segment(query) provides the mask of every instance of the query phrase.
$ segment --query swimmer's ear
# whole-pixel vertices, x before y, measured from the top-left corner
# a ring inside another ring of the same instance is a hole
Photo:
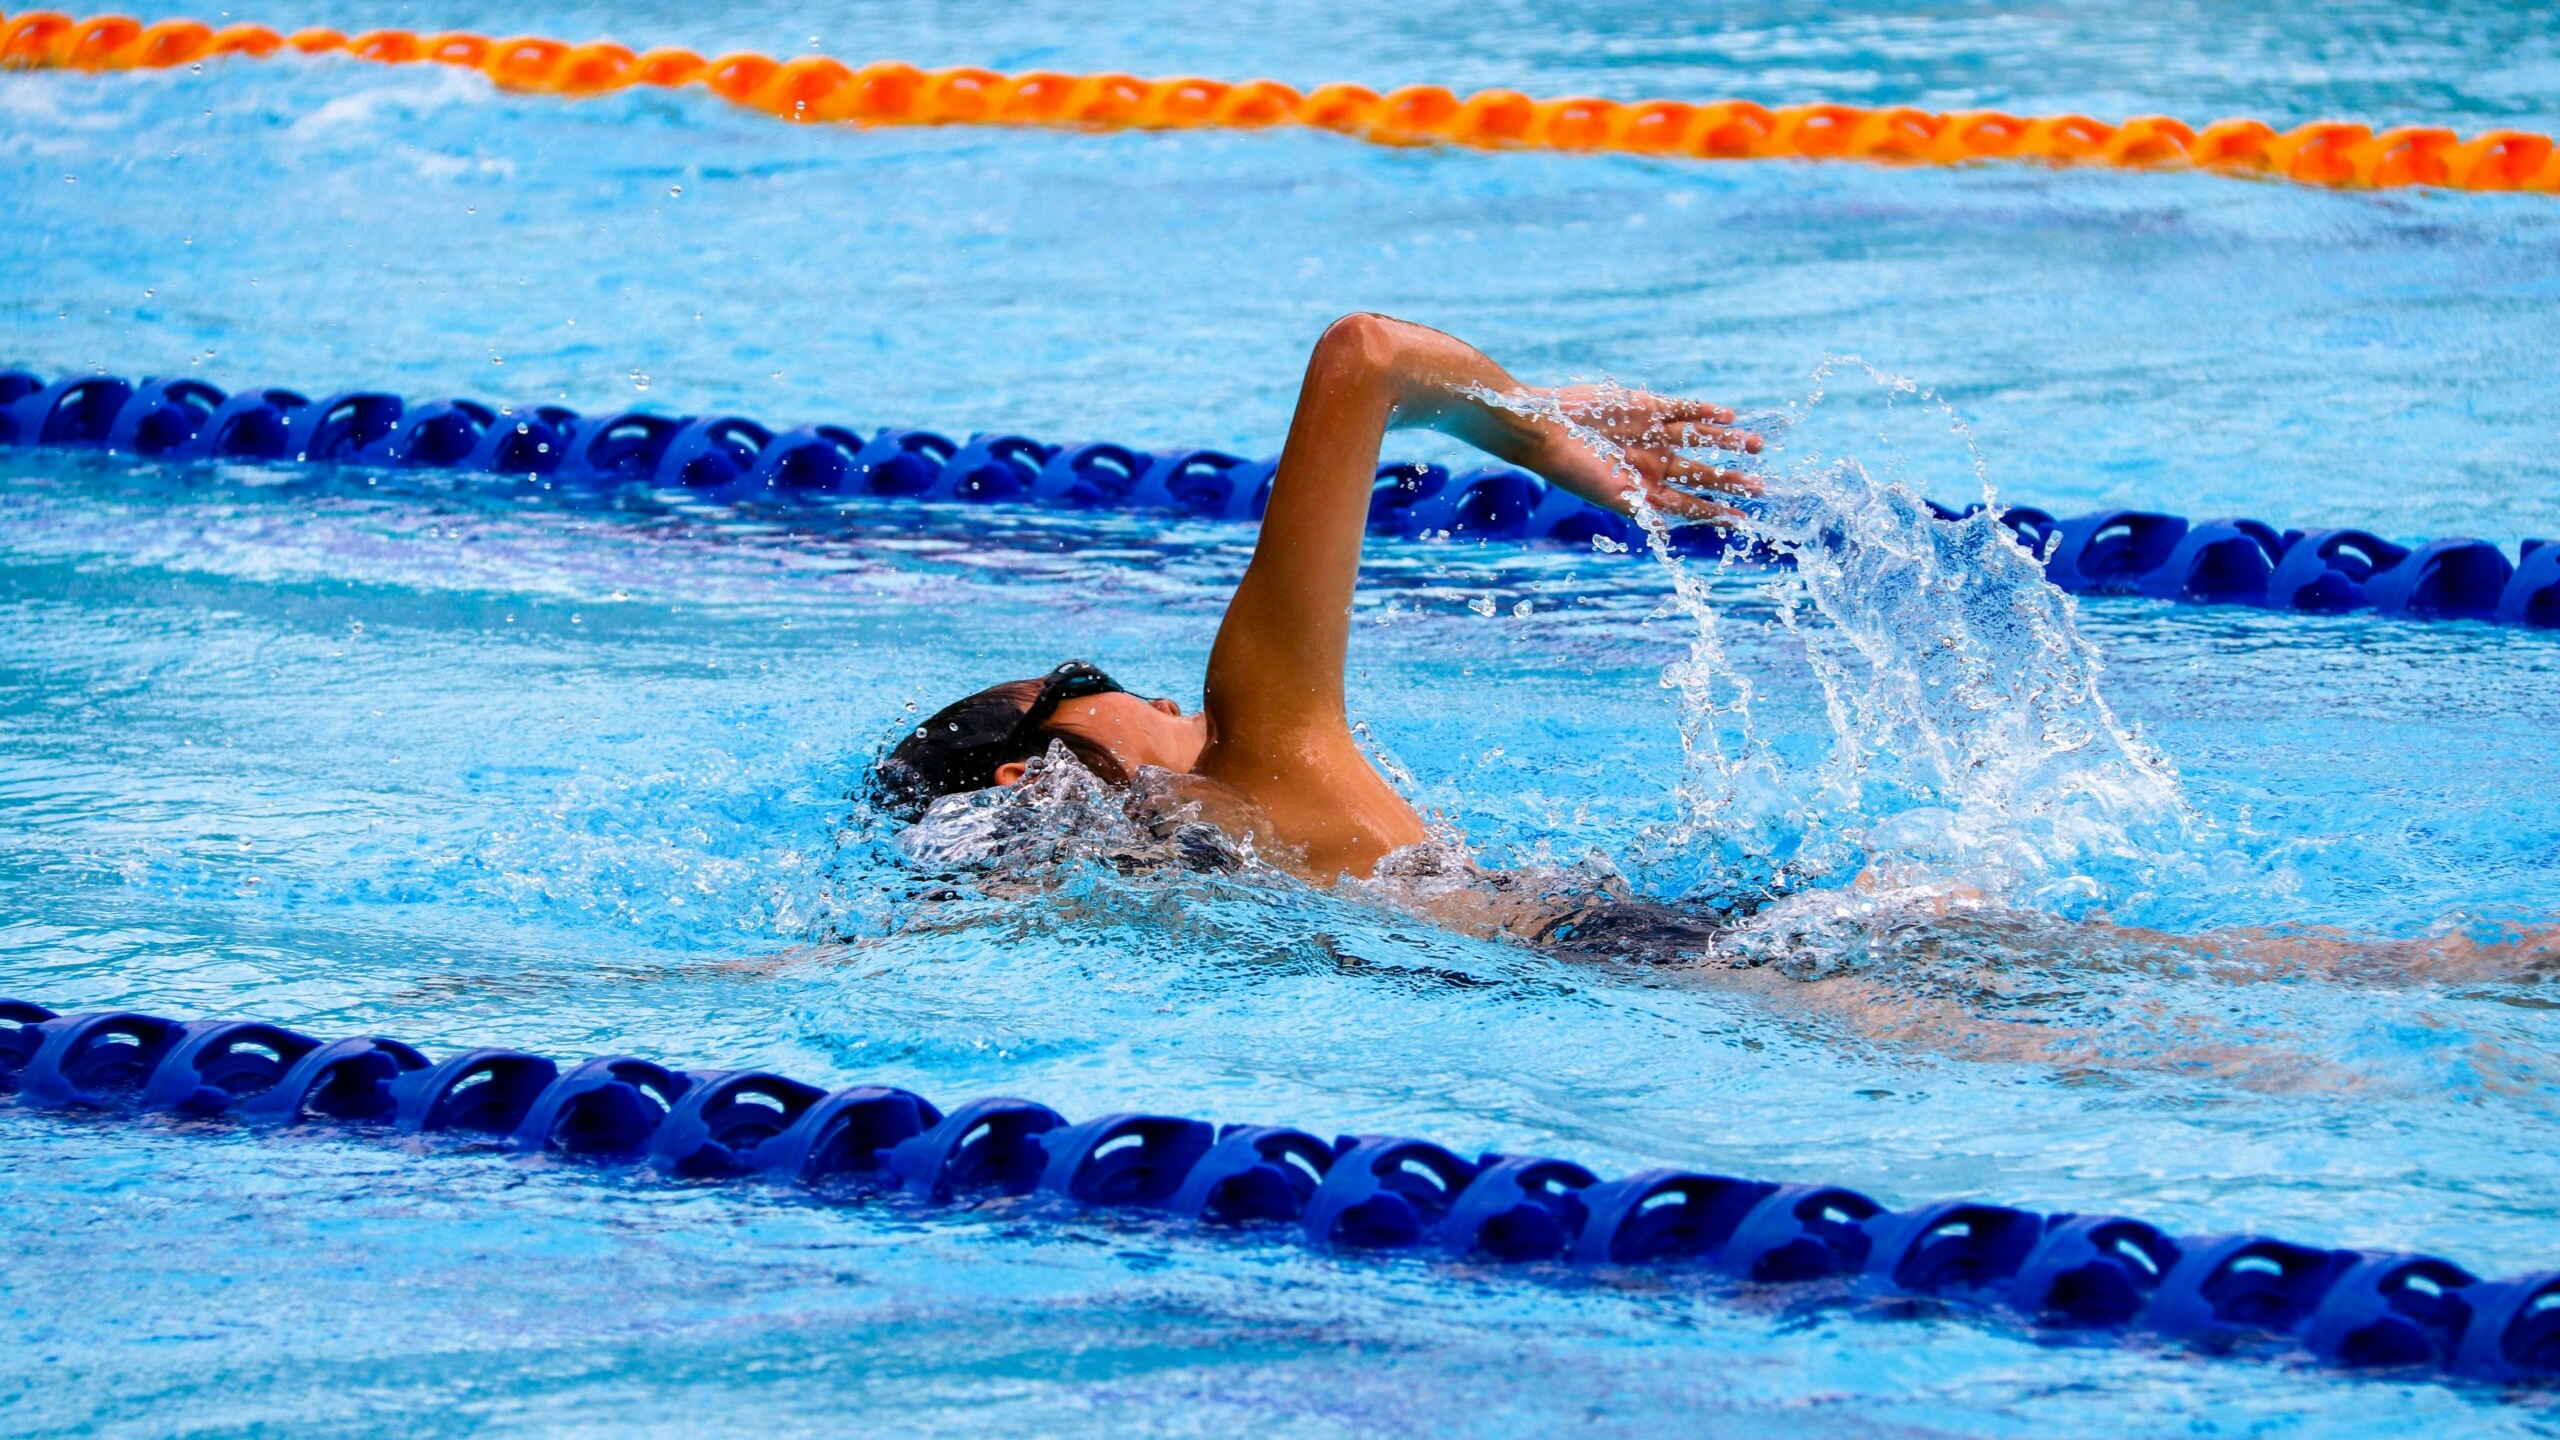
[[[1016,761],[1000,764],[994,771],[995,784],[1000,787],[1011,787],[1017,785],[1027,773],[1027,763]]]

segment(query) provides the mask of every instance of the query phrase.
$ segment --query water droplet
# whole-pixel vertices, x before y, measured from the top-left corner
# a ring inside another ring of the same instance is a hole
[[[466,207],[466,214],[471,215],[476,215],[477,209],[476,205]]]
[[[1492,595],[1488,593],[1468,602],[1468,608],[1482,617],[1491,617],[1496,613],[1497,604]]]
[[[1533,605],[1531,601],[1524,599],[1513,605],[1511,613],[1516,618],[1526,618],[1533,614]]]
[[[670,197],[681,197],[683,190],[681,184],[672,184],[669,190]]]

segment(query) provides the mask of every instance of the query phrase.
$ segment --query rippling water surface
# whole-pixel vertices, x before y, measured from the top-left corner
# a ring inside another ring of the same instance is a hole
[[[647,495],[575,502],[454,481],[0,454],[0,989],[55,1004],[266,1016],[314,1031],[778,1067],[802,1078],[1377,1131],[1625,1168],[1662,1162],[1863,1186],[1893,1201],[1958,1193],[2450,1255],[2493,1273],[2552,1264],[2560,1067],[2539,973],[2468,949],[2560,913],[2560,648],[2540,634],[2037,597],[1973,540],[1911,527],[1910,494],[2162,508],[2500,539],[2560,532],[2547,392],[2560,324],[2560,213],[2546,197],[2333,194],[2208,178],[1751,165],[1372,149],[1325,136],[791,130],[695,95],[517,99],[445,70],[320,62],[118,77],[0,76],[0,363],[762,415],[1271,448],[1307,342],[1332,313],[1376,307],[1457,330],[1537,380],[1599,375],[1731,400],[1779,436],[1773,532],[1855,538],[1789,577],[1565,553],[1378,545],[1357,612],[1352,703],[1416,796],[1495,862],[1603,862],[1664,898],[1779,870],[1807,878],[1735,943],[1754,966],[1569,962],[1275,880],[1054,867],[1036,899],[927,882],[847,796],[865,757],[916,706],[1077,653],[1186,704],[1250,536],[1214,525],[872,508],[780,515]],[[1597,1433],[2541,1432],[2548,1402],[2145,1348],[2057,1346],[1980,1319],[1305,1255],[1097,1221],[826,1207],[501,1159],[0,1112],[0,1412],[14,1433],[471,1432]],[[453,26],[922,60],[1605,92],[2559,127],[2560,39],[2529,6],[2345,7],[2233,19],[2214,7],[1732,7],[1684,20],[1593,6],[1249,10],[927,7],[324,7],[273,21]],[[1960,925],[1843,888],[1863,869],[1998,902]],[[2017,624],[1915,582],[1932,566],[1984,580]]]

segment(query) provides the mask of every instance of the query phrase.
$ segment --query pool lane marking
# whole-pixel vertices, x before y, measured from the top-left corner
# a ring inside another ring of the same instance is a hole
[[[2026,117],[1990,110],[1956,112],[1819,103],[1772,108],[1749,100],[1624,102],[1592,97],[1538,99],[1512,89],[1486,89],[1464,97],[1441,85],[1411,85],[1385,92],[1338,82],[1303,91],[1277,81],[1035,71],[1014,75],[968,66],[929,71],[891,59],[855,66],[824,55],[780,60],[747,51],[707,58],[687,49],[450,32],[298,30],[175,19],[146,24],[129,16],[30,11],[0,20],[0,68],[102,71],[171,68],[217,58],[339,54],[380,64],[437,63],[478,70],[504,90],[583,97],[641,85],[678,88],[698,83],[730,102],[798,123],[987,124],[1115,129],[1264,129],[1287,125],[1324,129],[1384,145],[1611,152],[1710,160],[1799,159],[1938,166],[1999,161],[2144,170],[2199,170],[2345,189],[2428,187],[2560,194],[2560,145],[2538,132],[2496,128],[2464,138],[2451,128],[2312,121],[2283,132],[2258,119],[2230,118],[2197,128],[2173,117],[2144,116],[2113,124],[2078,114]]]

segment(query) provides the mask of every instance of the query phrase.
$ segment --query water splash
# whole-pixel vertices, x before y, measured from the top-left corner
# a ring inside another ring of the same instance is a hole
[[[910,865],[926,871],[970,871],[990,889],[1018,888],[1035,893],[1048,878],[1071,868],[1097,865],[1123,875],[1238,872],[1257,865],[1250,843],[1237,840],[1201,818],[1201,807],[1175,793],[1174,777],[1150,765],[1125,786],[1108,783],[1083,766],[1063,744],[1053,741],[1046,755],[1032,758],[1019,784],[941,796],[914,825],[896,834],[895,845]]]
[[[1584,423],[1595,406],[1533,395],[1500,403],[1562,421],[1596,451],[1617,461],[1651,552],[1671,583],[1670,603],[1692,626],[1687,654],[1662,677],[1679,694],[1683,768],[1674,781],[1676,817],[1644,837],[1688,888],[1757,886],[1771,893],[1844,886],[1938,898],[1952,885],[1991,902],[2069,915],[2133,904],[2188,861],[2195,823],[2170,761],[2115,715],[2101,692],[2102,657],[2077,631],[2075,602],[2045,582],[2040,566],[1997,521],[1997,501],[1978,450],[1949,408],[1911,382],[1837,356],[1816,371],[1812,393],[1771,427],[1778,438],[1763,455],[1763,495],[1747,506],[1723,558],[1684,557],[1673,549],[1667,520],[1645,502],[1624,449]],[[1729,659],[1722,628],[1735,622],[1728,583],[1737,553],[1777,563],[1755,572],[1759,592],[1818,688],[1829,733],[1813,761],[1754,723],[1755,681]],[[1955,447],[1955,458],[1923,456],[1898,430],[1896,407],[1917,401]],[[1938,520],[1909,476],[1917,470],[1932,490],[1972,489],[1985,507],[1964,520]],[[1875,418],[1859,401],[1882,400],[1880,425],[1843,443],[1833,432]],[[1603,407],[1639,403],[1632,392],[1606,385],[1594,392]],[[1831,392],[1843,375],[1873,381],[1840,399]]]

